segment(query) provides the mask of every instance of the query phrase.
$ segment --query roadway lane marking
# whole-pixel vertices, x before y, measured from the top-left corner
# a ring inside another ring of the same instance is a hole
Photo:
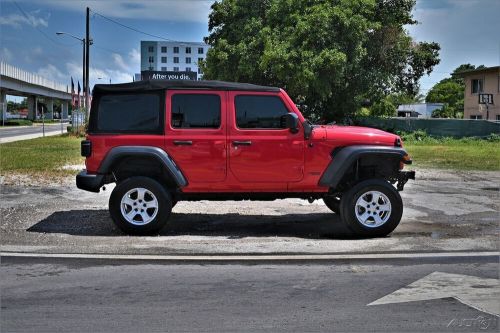
[[[367,305],[376,305],[420,301],[452,297],[464,304],[476,309],[496,316],[500,316],[500,280],[496,279],[481,278],[474,276],[438,272],[434,272],[426,276]]]
[[[185,261],[270,261],[297,260],[301,261],[314,260],[341,260],[364,259],[410,259],[433,258],[450,258],[473,257],[485,257],[500,256],[500,252],[496,251],[484,251],[482,252],[448,252],[426,253],[392,253],[358,254],[314,254],[280,255],[262,255],[258,254],[246,255],[153,255],[135,255],[113,254],[79,254],[61,253],[63,254],[43,253],[11,252],[0,252],[0,256],[9,257],[69,258],[88,259],[115,259],[138,260],[169,260],[176,261],[180,260]]]

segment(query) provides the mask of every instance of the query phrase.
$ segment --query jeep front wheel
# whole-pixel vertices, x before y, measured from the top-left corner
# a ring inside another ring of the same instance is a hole
[[[398,191],[387,181],[379,179],[369,179],[359,183],[346,192],[343,196],[340,205],[340,210],[342,219],[351,230],[358,235],[369,237],[376,237],[385,236],[393,231],[397,226],[401,219],[403,211],[403,203]]]
[[[168,192],[156,180],[146,177],[131,177],[119,183],[114,189],[110,197],[109,204],[109,210],[114,223],[123,231],[128,234],[139,235],[152,234],[156,233],[164,227],[170,216],[172,205],[172,201]]]

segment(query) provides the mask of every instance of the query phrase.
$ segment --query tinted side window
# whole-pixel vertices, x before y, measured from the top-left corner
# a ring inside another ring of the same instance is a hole
[[[288,113],[288,111],[280,98],[276,96],[263,96],[245,95],[235,96],[236,120],[238,128],[257,128],[280,129],[285,127],[282,117]]]
[[[173,128],[219,128],[221,121],[221,103],[219,95],[203,94],[174,94],[171,99],[172,106],[171,123]]]
[[[157,132],[161,132],[162,128],[160,100],[160,96],[156,94],[117,94],[113,95],[104,95],[100,97],[97,110],[97,131],[102,132],[144,132],[148,133]]]

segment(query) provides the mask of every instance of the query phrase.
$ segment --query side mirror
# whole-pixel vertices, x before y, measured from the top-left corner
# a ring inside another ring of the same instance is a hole
[[[282,121],[284,122],[284,128],[288,128],[290,131],[290,132],[294,134],[298,132],[299,130],[299,121],[298,116],[294,113],[288,113],[282,117]]]

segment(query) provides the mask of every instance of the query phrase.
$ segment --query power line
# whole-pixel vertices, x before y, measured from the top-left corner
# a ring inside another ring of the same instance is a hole
[[[110,18],[104,15],[99,13],[92,9],[90,9],[92,13],[108,21],[118,25],[124,28],[131,30],[135,32],[155,38],[171,42],[175,42],[185,46],[185,45],[189,46],[190,44],[176,40],[153,34],[140,30],[134,27],[129,26],[118,21]]]
[[[41,33],[44,37],[48,39],[54,43],[61,46],[74,46],[79,44],[81,43],[69,44],[61,43],[52,38],[42,30],[40,29],[35,25],[33,25],[34,28]],[[23,15],[28,21],[31,21],[30,17],[28,15],[16,1],[13,0],[11,1]]]

